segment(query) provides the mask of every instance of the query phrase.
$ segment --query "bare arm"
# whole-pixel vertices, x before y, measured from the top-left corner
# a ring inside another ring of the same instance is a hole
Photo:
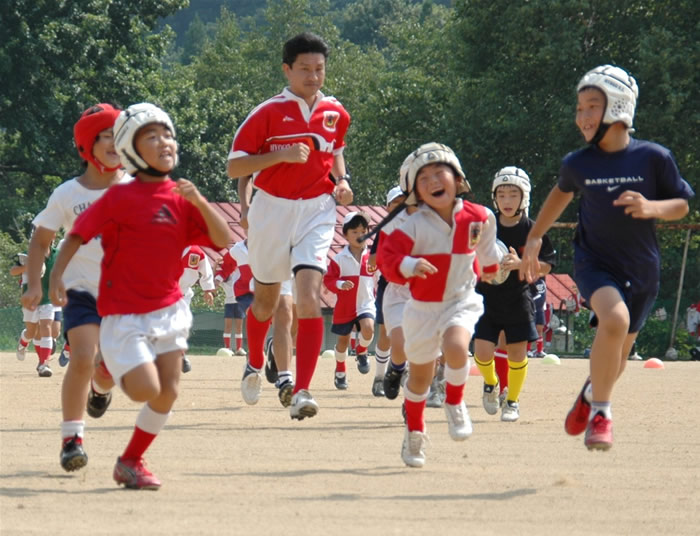
[[[228,176],[233,179],[249,176],[256,172],[284,162],[291,163],[305,163],[308,159],[311,150],[308,145],[301,143],[296,143],[286,149],[278,151],[274,151],[262,154],[256,154],[248,155],[228,160],[227,167]]]
[[[22,295],[21,300],[22,306],[33,311],[40,302],[42,297],[41,278],[41,274],[47,252],[55,236],[55,232],[40,226],[34,232],[30,240],[26,265],[27,285],[27,291]]]
[[[238,178],[238,191],[241,207],[241,218],[240,225],[247,231],[248,229],[248,214],[252,197],[252,176],[247,176]]]
[[[560,217],[566,207],[573,198],[574,194],[570,193],[564,192],[556,185],[551,191],[544,203],[533,226],[528,235],[528,239],[524,248],[519,270],[519,277],[532,283],[540,277],[541,264],[538,258],[542,242],[542,238],[555,221]]]
[[[338,181],[334,190],[334,194],[336,201],[342,205],[347,205],[353,202],[354,195],[348,181],[342,179]],[[344,158],[342,153],[335,156],[334,162],[331,171],[334,177],[340,178],[346,174],[346,168]]]
[[[625,191],[613,202],[613,206],[621,206],[625,207],[625,214],[638,219],[649,219],[654,218],[664,220],[677,220],[683,218],[689,211],[688,200],[681,198],[676,198],[664,200],[647,200],[641,193],[633,191]]]

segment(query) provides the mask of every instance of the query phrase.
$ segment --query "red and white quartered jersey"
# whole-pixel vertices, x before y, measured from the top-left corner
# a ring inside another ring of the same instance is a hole
[[[286,88],[278,95],[258,105],[239,127],[235,135],[228,159],[282,150],[296,143],[306,143],[311,150],[307,163],[281,163],[262,170],[254,174],[254,186],[274,196],[289,199],[308,199],[332,193],[335,186],[329,177],[336,155],[341,154],[345,145],[344,138],[350,123],[350,115],[335,98],[320,93],[311,110],[303,98],[298,97]]]
[[[366,247],[359,263],[347,245],[329,262],[327,271],[323,278],[323,282],[327,289],[337,295],[337,300],[333,314],[333,324],[342,324],[354,321],[359,315],[367,313],[376,315],[373,274],[368,271],[367,264],[370,253]],[[346,281],[350,281],[355,285],[349,290],[341,290],[341,285]]]
[[[503,255],[496,247],[496,222],[494,214],[486,207],[457,199],[453,214],[453,222],[450,227],[433,209],[422,204],[417,211],[406,219],[402,225],[380,241],[378,255],[378,264],[384,275],[389,281],[399,284],[409,283],[412,299],[427,302],[442,302],[456,298],[475,287],[477,276],[473,267],[476,256],[485,273],[496,272]],[[424,278],[411,277],[419,258],[424,258],[437,268],[437,272]]]
[[[198,280],[203,291],[211,291],[215,290],[213,271],[204,251],[199,246],[187,246],[183,252],[182,257],[183,272],[179,281],[180,288],[184,295]]]
[[[196,244],[216,248],[209,238],[207,226],[198,209],[191,203],[173,191],[177,184],[169,178],[156,182],[143,182],[137,177],[132,182],[111,186],[105,193],[77,218],[69,234],[79,236],[84,244],[99,234],[104,254],[101,264],[101,272],[97,305],[100,316],[119,314],[143,314],[172,305],[182,297],[179,281],[183,269],[181,259],[185,246]]]
[[[223,280],[227,280],[231,275],[238,271],[238,275],[233,284],[233,291],[235,297],[254,292],[254,284],[252,271],[248,262],[248,250],[244,240],[234,244],[222,257],[222,264],[215,275]]]

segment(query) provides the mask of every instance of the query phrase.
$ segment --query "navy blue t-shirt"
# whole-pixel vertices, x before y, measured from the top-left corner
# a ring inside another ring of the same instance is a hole
[[[613,202],[627,189],[638,192],[651,201],[678,198],[691,198],[694,194],[688,183],[682,179],[675,161],[670,151],[661,145],[646,141],[631,139],[629,145],[623,150],[612,153],[605,152],[594,145],[568,154],[562,161],[558,186],[564,192],[579,192],[581,196],[578,213],[578,223],[575,238],[575,263],[593,264],[628,282],[640,292],[657,287],[660,275],[660,256],[655,229],[656,219],[636,219],[624,213],[624,207],[613,206]]]

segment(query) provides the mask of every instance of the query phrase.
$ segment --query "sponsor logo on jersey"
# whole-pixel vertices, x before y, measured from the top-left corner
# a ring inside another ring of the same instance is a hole
[[[473,250],[480,240],[482,234],[483,226],[483,222],[471,222],[469,229],[469,248]]]
[[[331,132],[335,132],[336,126],[340,116],[339,112],[335,111],[324,111],[323,118],[323,125],[325,129]]]
[[[170,210],[166,205],[162,205],[158,211],[153,217],[151,223],[155,223],[160,224],[160,223],[173,224],[177,224],[176,220],[174,216]]]

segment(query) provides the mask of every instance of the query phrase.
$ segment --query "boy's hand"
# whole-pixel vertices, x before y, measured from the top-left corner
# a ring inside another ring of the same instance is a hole
[[[351,281],[343,281],[343,282],[340,288],[342,290],[350,290],[354,288],[354,283]]]
[[[53,305],[58,306],[63,306],[67,303],[65,287],[62,280],[62,274],[54,278],[54,272],[52,272],[50,277],[49,286],[49,297]]]
[[[192,182],[188,180],[183,178],[176,181],[176,186],[173,190],[180,195],[188,201],[197,206],[204,202],[204,197],[200,193],[196,187]]]
[[[429,275],[437,273],[437,268],[424,258],[419,258],[417,263],[414,268],[414,276],[422,279],[426,279],[428,274]]]
[[[215,291],[204,291],[203,294],[203,298],[206,303],[210,306],[213,306],[214,302],[214,297]]]
[[[34,311],[37,307],[41,300],[42,296],[42,291],[40,285],[36,288],[29,287],[25,293],[21,297],[21,303],[23,307],[29,310]]]
[[[346,180],[340,180],[335,187],[333,194],[337,202],[344,206],[352,203],[354,196],[349,184]]]
[[[303,143],[295,143],[290,147],[282,151],[283,161],[290,163],[306,163],[310,154],[311,150],[307,144]]]
[[[622,193],[617,199],[613,201],[613,206],[620,206],[625,207],[624,212],[625,214],[638,219],[648,219],[657,217],[653,202],[648,200],[639,192],[629,190]]]
[[[534,283],[539,277],[539,254],[542,243],[542,238],[528,238],[523,251],[522,261],[520,261],[519,272],[519,276],[520,280],[526,280],[530,283]]]
[[[367,271],[370,273],[374,273],[377,269],[376,258],[376,254],[371,254],[368,259],[367,266]]]
[[[511,271],[519,268],[521,264],[521,260],[518,255],[516,250],[512,247],[509,247],[509,253],[504,256],[501,264],[502,268],[508,271]]]

